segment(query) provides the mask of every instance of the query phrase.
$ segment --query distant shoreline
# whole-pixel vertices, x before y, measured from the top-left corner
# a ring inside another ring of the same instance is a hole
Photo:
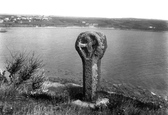
[[[45,26],[39,27],[41,26],[37,27],[39,26],[17,26],[3,27],[0,26],[0,28],[20,28],[18,27],[25,28],[46,28],[50,29],[55,28],[61,28],[76,29],[83,29],[81,28],[86,29],[84,28],[92,29],[96,29],[111,30],[118,30],[133,31],[137,31],[152,32],[167,32],[168,30],[157,31],[155,30],[148,30],[134,29],[130,29],[116,28],[102,27],[87,27],[73,26],[66,26],[68,27],[62,26]]]
[[[52,28],[57,27],[76,28],[96,28],[111,29],[130,30],[150,31],[159,32],[164,31],[168,31],[168,21],[164,20],[144,19],[128,18],[116,18],[112,19],[100,18],[81,18],[73,17],[75,18],[69,17],[62,17],[48,16],[44,16],[34,15],[36,16],[28,15],[0,15],[0,27],[41,27]]]

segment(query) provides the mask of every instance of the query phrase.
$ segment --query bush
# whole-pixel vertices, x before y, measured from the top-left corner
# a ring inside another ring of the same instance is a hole
[[[4,81],[5,77],[6,78],[10,79],[7,82],[8,85],[12,85],[15,89],[19,89],[22,92],[27,92],[27,90],[34,90],[40,88],[42,84],[46,79],[45,80],[44,70],[42,70],[43,65],[44,67],[43,60],[40,59],[38,55],[37,57],[34,52],[32,53],[21,52],[17,52],[11,53],[10,51],[11,56],[10,57],[6,59],[6,70],[3,72],[7,71],[9,74],[10,75],[3,74],[5,75],[1,75],[2,80]]]

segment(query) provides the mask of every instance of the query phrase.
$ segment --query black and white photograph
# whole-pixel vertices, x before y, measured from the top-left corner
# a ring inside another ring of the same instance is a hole
[[[0,115],[168,115],[168,1],[164,0],[1,0],[0,3]]]

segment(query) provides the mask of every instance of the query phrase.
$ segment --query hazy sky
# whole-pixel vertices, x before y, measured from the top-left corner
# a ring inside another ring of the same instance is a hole
[[[157,19],[161,19],[168,20],[168,0],[1,0],[0,3],[0,14],[34,14],[45,15],[66,16],[89,17],[96,17],[115,18],[140,18]]]

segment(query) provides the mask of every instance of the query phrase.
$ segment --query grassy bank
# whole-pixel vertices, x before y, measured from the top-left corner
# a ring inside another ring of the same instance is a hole
[[[140,89],[136,91],[136,93],[141,91],[141,93],[137,95],[133,94],[130,93],[132,93],[129,89],[124,86],[117,86],[116,93],[117,94],[109,94],[111,95],[105,94],[107,93],[103,91],[97,92],[99,96],[100,97],[105,97],[109,99],[109,104],[106,106],[98,106],[94,108],[76,106],[70,102],[76,99],[71,99],[71,95],[68,93],[62,92],[61,94],[56,92],[53,96],[48,93],[44,93],[33,95],[32,94],[19,92],[19,90],[12,87],[7,87],[6,85],[3,91],[3,87],[1,84],[0,107],[0,113],[3,115],[56,115],[167,115],[166,111],[167,105],[163,99],[158,97],[159,96],[154,96],[151,94],[143,94],[142,90]],[[141,97],[145,95],[147,95],[143,98]],[[116,86],[113,86],[113,88],[116,88]]]
[[[40,89],[32,90],[32,86],[27,84],[23,84],[18,88],[14,88],[14,86],[1,83],[0,90],[0,113],[3,115],[59,115],[112,115],[166,115],[167,103],[163,98],[156,95],[153,95],[150,91],[136,87],[131,86],[126,84],[109,86],[111,92],[115,92],[110,94],[106,92],[107,88],[106,87],[102,87],[98,93],[97,91],[98,98],[108,98],[110,102],[106,105],[108,106],[101,105],[94,108],[88,107],[83,107],[77,106],[71,103],[71,102],[80,98],[79,96],[73,96],[71,95],[75,93],[67,87],[66,89],[58,93],[58,89],[56,89],[52,88],[48,89],[55,93],[51,93],[51,91],[46,92],[42,92],[34,94],[31,93],[31,91],[37,91]],[[57,80],[51,81],[49,82],[54,83],[59,80],[62,84],[73,83],[77,83],[72,80],[69,80],[58,78]],[[80,93],[80,91],[76,93]]]

